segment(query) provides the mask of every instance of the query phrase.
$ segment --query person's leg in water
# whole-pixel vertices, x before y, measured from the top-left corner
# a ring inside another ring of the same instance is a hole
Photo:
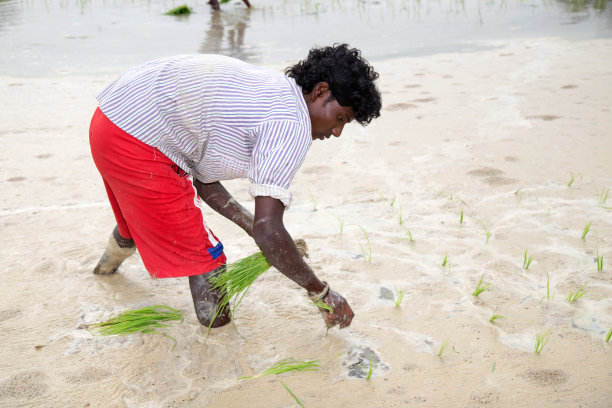
[[[221,273],[225,272],[225,265],[223,265],[214,270],[204,274],[189,276],[189,283],[195,311],[199,322],[204,326],[214,328],[225,326],[231,321],[230,310],[229,304],[218,314],[212,324],[210,324],[216,312],[218,303],[225,294],[218,289],[213,289],[209,279]]]
[[[115,226],[111,235],[104,253],[93,271],[94,274],[101,274],[106,275],[115,273],[123,261],[136,252],[136,246],[133,239],[122,237],[119,232],[118,226]]]

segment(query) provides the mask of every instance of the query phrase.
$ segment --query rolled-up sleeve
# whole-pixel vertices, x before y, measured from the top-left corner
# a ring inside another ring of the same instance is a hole
[[[256,129],[258,136],[254,146],[248,173],[248,177],[251,183],[249,192],[253,197],[262,196],[269,196],[281,200],[286,207],[290,206],[292,199],[289,187],[295,174],[303,162],[312,142],[311,132],[299,123],[290,121],[274,121],[265,123]]]

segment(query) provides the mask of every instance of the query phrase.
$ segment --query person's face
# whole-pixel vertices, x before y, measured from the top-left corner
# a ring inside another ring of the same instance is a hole
[[[355,114],[352,107],[344,107],[339,104],[337,100],[331,98],[332,95],[327,83],[321,82],[314,87],[311,93],[306,95],[307,104],[310,116],[312,129],[312,136],[313,140],[318,139],[322,140],[333,136],[338,137],[341,135],[344,125],[352,121]]]

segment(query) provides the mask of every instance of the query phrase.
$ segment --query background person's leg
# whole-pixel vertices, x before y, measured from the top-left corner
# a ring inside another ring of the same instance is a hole
[[[215,328],[223,326],[227,324],[231,321],[229,303],[225,308],[215,319],[211,326],[211,321],[215,314],[218,303],[225,294],[218,290],[212,289],[209,279],[216,275],[225,272],[225,265],[205,274],[189,276],[189,283],[195,311],[199,321],[203,326]]]

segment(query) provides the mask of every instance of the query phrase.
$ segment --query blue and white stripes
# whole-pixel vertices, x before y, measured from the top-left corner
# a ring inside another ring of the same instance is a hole
[[[288,188],[295,173],[302,163],[312,142],[310,118],[300,88],[292,78],[227,57],[201,54],[160,59],[132,68],[106,87],[98,96],[99,107],[112,122],[135,138],[157,148],[183,169],[205,183],[236,178],[249,178],[251,185],[250,192],[253,196],[267,195],[280,199],[286,206],[290,206],[291,198]]]

